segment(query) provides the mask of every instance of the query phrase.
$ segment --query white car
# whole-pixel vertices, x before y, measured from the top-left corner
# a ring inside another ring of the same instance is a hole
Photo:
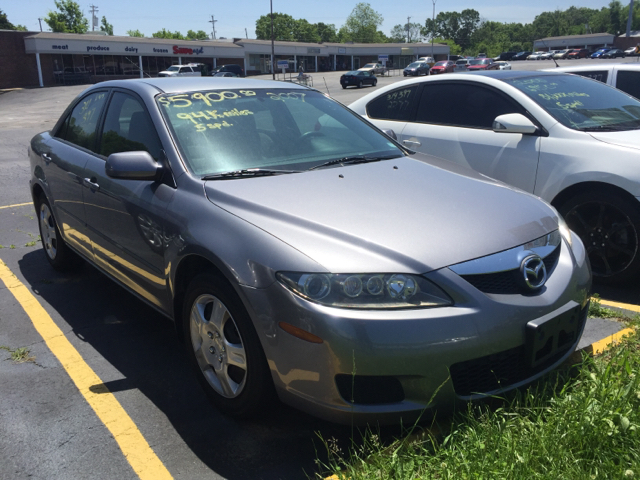
[[[587,246],[594,276],[602,282],[622,282],[637,278],[640,270],[640,101],[618,90],[588,78],[555,72],[496,71],[476,73],[472,75],[455,73],[400,82],[382,88],[351,104],[350,108],[390,135],[394,133],[398,141],[407,148],[447,159],[536,195],[554,205]]]
[[[158,77],[165,77],[188,76],[202,76],[202,68],[203,64],[188,64],[184,65],[173,65],[163,71],[159,72]]]
[[[640,99],[640,64],[635,63],[614,63],[604,64],[600,63],[593,65],[570,67],[564,67],[545,70],[546,71],[569,73],[591,78],[615,87],[639,99]]]
[[[542,51],[538,51],[531,54],[527,57],[527,60],[540,60],[540,58],[541,56],[546,54],[547,52]]]
[[[511,64],[505,61],[496,61],[495,64],[496,62],[499,66],[499,70],[512,70]]]
[[[368,71],[372,72],[376,75],[383,75],[387,72],[387,68],[383,65],[380,63],[369,63],[365,65],[364,66],[364,67],[359,68],[358,71]]]
[[[541,60],[549,60],[553,58],[553,54],[554,55],[560,51],[558,50],[550,50],[550,51],[542,53],[539,57],[538,59]]]
[[[626,49],[624,52],[626,56],[634,56],[639,54],[640,50],[640,46],[634,46],[636,47],[631,47]]]

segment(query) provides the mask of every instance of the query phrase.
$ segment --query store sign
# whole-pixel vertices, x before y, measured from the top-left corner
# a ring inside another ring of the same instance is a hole
[[[319,54],[320,52],[320,48],[307,47],[307,53],[312,54]]]
[[[203,47],[197,48],[191,49],[193,48],[179,47],[174,45],[173,48],[173,53],[176,55],[199,55],[204,53],[204,49]]]
[[[341,54],[346,54],[346,48],[338,48],[338,53]]]

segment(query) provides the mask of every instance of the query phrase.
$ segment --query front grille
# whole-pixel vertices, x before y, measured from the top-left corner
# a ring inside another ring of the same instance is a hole
[[[462,275],[460,276],[480,291],[491,294],[518,294],[522,292],[517,279],[520,274],[520,269],[515,269],[506,271],[492,273],[472,275]],[[560,246],[558,246],[548,255],[543,260],[549,277],[551,275],[558,261],[560,253]]]
[[[577,339],[572,337],[572,342],[568,343],[561,333],[559,340],[560,349],[544,362],[532,368],[527,361],[527,353],[525,344],[520,346],[490,355],[454,364],[450,368],[450,373],[454,389],[457,395],[465,397],[476,394],[483,394],[506,388],[512,385],[525,381],[529,378],[543,371],[556,362],[569,351]],[[576,331],[576,336],[581,332],[588,313],[588,306],[580,312],[579,322]]]

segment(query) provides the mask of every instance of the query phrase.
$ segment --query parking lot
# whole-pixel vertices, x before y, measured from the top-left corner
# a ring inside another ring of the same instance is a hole
[[[209,403],[189,369],[171,322],[87,265],[76,273],[63,275],[51,269],[42,252],[36,219],[28,188],[30,174],[26,152],[29,140],[38,132],[52,128],[64,109],[85,86],[71,86],[0,92],[0,265],[0,432],[0,478],[171,478],[288,479],[313,477],[316,470],[315,460],[324,448],[316,433],[325,438],[348,439],[351,429],[329,424],[283,405],[263,420],[237,421],[221,415]],[[346,105],[376,88],[403,80],[402,73],[378,78],[378,87],[341,89],[339,82],[340,72],[312,73],[314,87]],[[594,287],[605,300],[636,306],[640,305],[638,284],[621,287]],[[617,330],[615,325],[594,322],[584,341],[595,341]],[[513,69],[553,68],[553,61],[513,61]],[[565,65],[617,62],[621,60],[582,60],[558,62]]]

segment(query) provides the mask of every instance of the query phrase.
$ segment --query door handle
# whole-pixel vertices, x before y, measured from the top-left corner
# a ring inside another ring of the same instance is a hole
[[[416,146],[418,147],[421,146],[421,143],[417,141],[407,140],[403,140],[403,143],[407,145]]]
[[[41,156],[44,160],[47,165],[52,161],[52,159],[48,154],[44,153],[42,153]]]
[[[86,178],[83,179],[83,184],[87,187],[93,190],[99,190],[100,188],[99,184],[92,181],[92,179]]]

